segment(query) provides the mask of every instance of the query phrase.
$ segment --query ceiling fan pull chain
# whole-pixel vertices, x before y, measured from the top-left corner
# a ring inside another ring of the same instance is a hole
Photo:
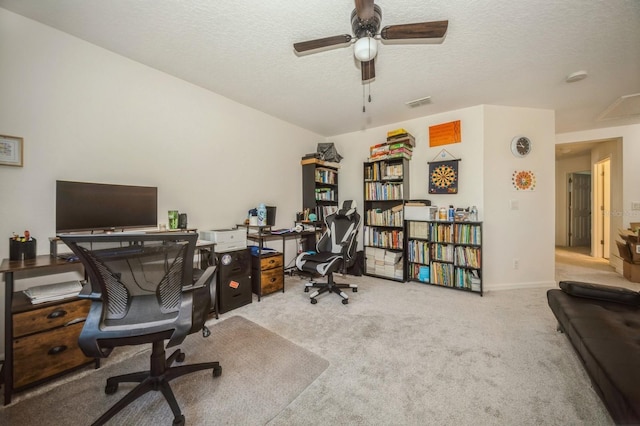
[[[362,112],[364,113],[366,112],[365,105],[365,88],[363,84],[363,103]]]

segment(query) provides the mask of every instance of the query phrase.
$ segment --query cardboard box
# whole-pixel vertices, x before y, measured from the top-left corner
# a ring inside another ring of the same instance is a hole
[[[629,248],[630,253],[631,257],[631,262],[634,263],[640,263],[640,243],[638,243],[628,242],[627,245]]]
[[[623,261],[623,275],[628,281],[639,283],[640,281],[640,264],[635,264],[627,261]]]
[[[620,241],[616,241],[619,253],[622,259],[627,262],[636,264],[640,264],[640,243],[627,241],[623,242]]]

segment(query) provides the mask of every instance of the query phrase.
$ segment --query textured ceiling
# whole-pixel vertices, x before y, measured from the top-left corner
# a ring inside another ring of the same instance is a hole
[[[640,0],[429,0],[376,0],[382,11],[382,26],[387,25],[449,19],[448,33],[441,43],[381,43],[376,61],[376,79],[364,86],[350,45],[297,56],[292,43],[351,32],[350,15],[355,3],[349,0],[230,0],[0,0],[0,6],[259,110],[325,136],[330,136],[480,104],[490,104],[555,109],[557,132],[640,123],[640,115],[598,122],[598,117],[619,97],[640,92]],[[585,69],[590,77],[577,83],[564,83],[565,75]],[[432,102],[412,109],[405,102],[431,95]],[[363,100],[363,93],[371,93],[372,103]]]

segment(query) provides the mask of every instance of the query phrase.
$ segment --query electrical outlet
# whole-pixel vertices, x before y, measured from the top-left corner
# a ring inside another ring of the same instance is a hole
[[[515,258],[513,260],[513,269],[517,270],[519,267],[519,259]]]
[[[631,203],[631,210],[640,210],[640,202],[636,201],[632,202]]]

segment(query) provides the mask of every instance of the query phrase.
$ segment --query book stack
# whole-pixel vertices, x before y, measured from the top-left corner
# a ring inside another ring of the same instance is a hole
[[[400,280],[404,279],[403,272],[402,252],[387,250],[383,248],[365,247],[366,271],[376,275]]]
[[[402,272],[403,274],[402,265],[402,252],[395,252],[387,250],[385,252],[384,263],[384,267],[383,271],[381,275],[398,279],[403,279]]]
[[[415,144],[415,138],[404,129],[397,129],[392,131],[388,132],[386,142],[374,145],[370,147],[370,155],[369,160],[370,162],[393,159],[402,159],[402,158],[410,160],[412,157],[412,151]]]

